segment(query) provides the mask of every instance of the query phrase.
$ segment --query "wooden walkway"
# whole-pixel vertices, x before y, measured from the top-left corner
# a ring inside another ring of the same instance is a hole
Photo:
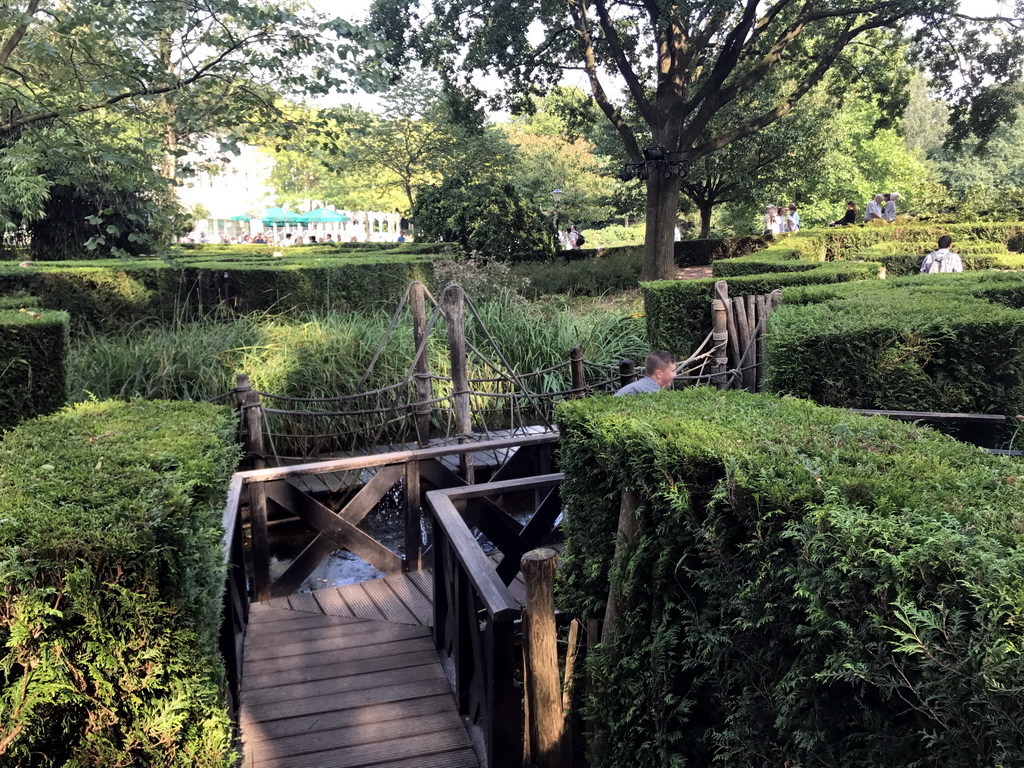
[[[253,604],[245,640],[240,715],[244,765],[254,768],[478,768],[479,764],[426,626],[431,614],[429,573],[412,573]]]

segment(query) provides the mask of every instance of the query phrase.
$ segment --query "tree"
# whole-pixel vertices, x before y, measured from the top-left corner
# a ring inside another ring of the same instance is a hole
[[[954,0],[835,0],[827,4],[813,0],[698,0],[569,0],[565,3],[522,3],[517,0],[437,0],[430,14],[415,14],[417,0],[374,0],[371,23],[393,41],[387,62],[395,68],[414,52],[443,73],[449,84],[468,92],[478,71],[496,72],[504,85],[494,99],[521,109],[538,90],[556,81],[565,68],[582,68],[587,75],[594,100],[618,132],[630,162],[649,161],[642,149],[647,142],[664,149],[670,158],[687,166],[763,129],[792,112],[797,103],[818,84],[852,43],[876,29],[906,30],[913,21],[921,23],[921,52],[940,60],[941,73],[949,74],[949,46],[965,41],[972,47],[957,49],[963,59],[984,63],[990,80],[971,75],[963,83],[961,97],[982,90],[998,104],[999,83],[1017,73],[1024,45],[981,36],[980,27],[957,12]],[[672,241],[682,179],[679,175],[654,172],[647,177],[647,228],[643,274],[646,279],[671,277],[674,272]],[[770,75],[791,85],[773,104],[740,115],[709,133],[718,114],[761,86]],[[611,72],[624,83],[630,107],[642,118],[643,130],[639,132],[626,118],[627,106],[605,82]],[[1018,15],[1024,16],[1024,2],[1017,0]],[[1003,20],[987,20],[989,30]],[[943,45],[933,42],[942,29]],[[947,77],[948,90],[954,91],[953,78]]]
[[[419,239],[460,243],[468,254],[474,253],[504,261],[544,260],[554,256],[554,238],[546,220],[536,207],[524,201],[510,183],[493,180],[482,182],[463,175],[450,175],[442,184],[423,188],[417,198],[413,213]]]
[[[216,131],[230,143],[232,132],[273,111],[273,91],[327,92],[351,72],[359,31],[346,22],[297,12],[295,6],[237,0],[165,0],[86,0],[70,3],[59,0],[20,0],[19,5],[0,5],[0,145],[21,157],[16,195],[0,188],[0,206],[6,226],[27,224],[44,213],[46,183],[31,184],[29,168],[46,166],[46,157],[31,157],[32,147],[45,146],[52,137],[35,140],[58,125],[73,133],[75,123],[98,116],[100,122],[122,120],[144,124],[161,140],[153,151],[153,163],[173,182],[179,157],[186,153],[191,137]]]

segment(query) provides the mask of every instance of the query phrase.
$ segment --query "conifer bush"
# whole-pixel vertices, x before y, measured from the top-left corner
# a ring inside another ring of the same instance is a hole
[[[13,297],[6,300],[0,299],[0,432],[17,424],[20,420],[57,410],[66,403],[68,386],[67,367],[69,320],[67,313],[38,309],[38,300],[32,297]]]
[[[1024,472],[1019,460],[993,456],[922,427],[815,406],[807,401],[698,387],[678,392],[566,402],[557,409],[567,542],[559,577],[559,604],[579,617],[602,619],[610,587],[616,589],[619,620],[587,662],[588,684],[594,687],[585,711],[596,731],[590,758],[608,768],[651,766],[926,766],[962,768],[1019,764],[1024,747],[1024,508],[1019,501]],[[621,491],[636,493],[639,531],[613,564]]]
[[[33,768],[47,766],[172,766],[209,768],[234,765],[232,732],[223,694],[225,675],[217,643],[225,578],[220,522],[228,479],[240,456],[234,441],[235,422],[229,408],[204,404],[108,401],[87,403],[24,423],[4,436],[0,453],[0,765]]]

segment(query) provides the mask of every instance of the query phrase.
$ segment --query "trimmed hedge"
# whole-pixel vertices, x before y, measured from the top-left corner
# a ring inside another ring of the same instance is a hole
[[[1024,274],[992,273],[982,276],[963,274],[917,276],[831,288],[811,287],[793,288],[783,291],[783,303],[770,320],[766,343],[765,391],[809,398],[820,404],[844,407],[918,410],[923,411],[1015,414],[1024,412],[1024,310],[985,300],[994,290],[1019,300],[1024,296]]]
[[[694,280],[656,281],[642,284],[648,339],[652,348],[668,350],[678,355],[688,355],[711,330],[711,306],[716,278]],[[808,271],[741,276],[730,279],[730,290],[733,295],[766,294],[776,289],[790,286],[865,280],[878,277],[881,265],[865,262],[820,263]]]
[[[432,272],[430,255],[377,252],[359,255],[317,254],[295,245],[282,251],[280,259],[268,254],[238,252],[233,262],[219,253],[209,259],[198,257],[171,263],[156,260],[72,262],[44,262],[25,268],[9,263],[0,263],[0,294],[24,293],[37,294],[43,307],[69,311],[74,323],[101,329],[119,329],[130,323],[156,318],[166,319],[188,317],[215,309],[227,298],[238,311],[282,311],[294,308],[322,311],[391,308],[397,303],[411,280],[430,280]]]
[[[923,246],[916,248],[906,243],[890,241],[876,244],[863,249],[854,256],[854,260],[862,260],[879,262],[885,267],[887,276],[901,276],[919,274],[921,264],[926,254],[934,250],[936,246]],[[961,256],[965,270],[980,270],[997,268],[1010,269],[1018,269],[1024,266],[1024,260],[1021,256],[1008,254],[1006,246],[998,243],[966,242],[955,246],[956,252]]]
[[[239,458],[231,408],[203,404],[91,402],[25,423],[5,436],[0,444],[0,581],[5,585],[0,613],[0,764],[31,768],[47,766],[233,766],[232,727],[223,697],[224,669],[217,645],[225,571],[222,554],[220,521],[229,477]]]
[[[790,238],[785,240],[780,239],[764,250],[745,256],[717,261],[712,264],[713,276],[720,278],[783,272],[801,272],[815,269],[825,258],[824,242],[817,238]]]
[[[1024,513],[1020,499],[1021,462],[992,456],[921,427],[814,406],[805,401],[699,388],[654,395],[569,401],[557,409],[566,539],[559,576],[559,604],[580,618],[602,618],[610,583],[616,587],[619,621],[587,660],[588,685],[595,686],[585,712],[597,735],[588,748],[595,763],[612,768],[639,766],[932,766],[967,768],[1018,764],[1024,741],[1019,690],[1024,686]],[[620,492],[636,493],[639,531],[618,564],[612,564]]]
[[[64,406],[67,400],[67,362],[69,331],[69,316],[66,312],[45,311],[37,312],[38,301],[32,298],[16,297],[8,299],[0,299],[0,432],[24,419],[52,412]]]
[[[802,230],[796,237],[812,236],[824,238],[826,246],[826,257],[830,260],[844,258],[844,254],[854,253],[879,242],[890,241],[917,243],[930,246],[928,250],[934,250],[939,236],[948,235],[953,239],[954,249],[963,241],[979,241],[1003,243],[1012,251],[1024,252],[1024,222],[996,223],[978,222],[974,223],[940,224],[924,223],[845,227],[816,230]]]

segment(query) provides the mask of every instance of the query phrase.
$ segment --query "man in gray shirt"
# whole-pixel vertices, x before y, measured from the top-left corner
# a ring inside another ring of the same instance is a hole
[[[629,395],[656,392],[671,385],[676,376],[676,364],[675,357],[670,353],[660,350],[654,350],[646,357],[645,364],[646,376],[621,388],[616,392],[615,396]]]

